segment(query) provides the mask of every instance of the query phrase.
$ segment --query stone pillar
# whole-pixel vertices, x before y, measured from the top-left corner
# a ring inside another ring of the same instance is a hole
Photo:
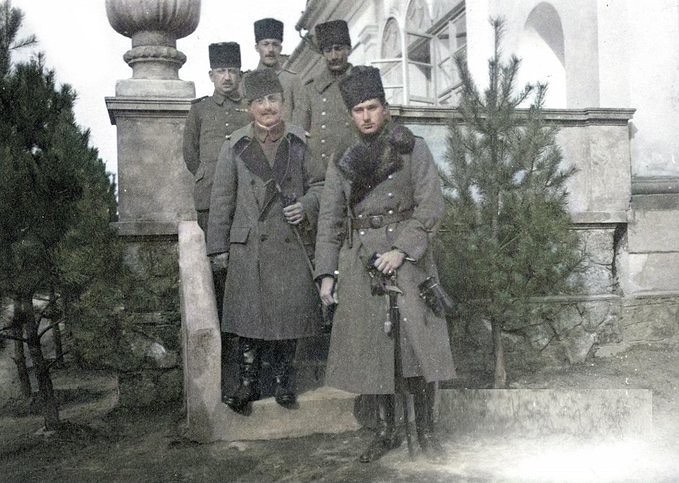
[[[178,71],[186,60],[186,56],[176,49],[176,40],[188,36],[197,28],[200,12],[200,0],[106,0],[106,11],[111,26],[119,33],[131,39],[131,49],[124,54],[123,59],[133,69],[132,78],[116,81],[115,97],[105,98],[112,124],[117,125],[118,164],[119,231],[121,235],[138,236],[176,235],[176,222],[195,218],[192,196],[192,179],[183,162],[182,141],[184,120],[195,94],[195,83],[179,79]]]
[[[131,48],[122,57],[132,69],[132,78],[116,81],[115,97],[105,99],[111,122],[117,127],[118,180],[118,233],[126,242],[126,263],[136,278],[135,288],[125,295],[124,326],[128,328],[119,342],[121,364],[114,365],[119,375],[120,404],[124,406],[141,406],[182,398],[181,346],[179,336],[180,303],[177,288],[179,281],[177,258],[177,226],[180,221],[196,219],[192,196],[193,179],[183,163],[182,146],[184,122],[195,94],[194,83],[179,79],[178,72],[187,57],[176,49],[176,40],[190,35],[197,28],[200,12],[200,0],[106,0],[106,10],[109,21],[114,30],[131,39]]]

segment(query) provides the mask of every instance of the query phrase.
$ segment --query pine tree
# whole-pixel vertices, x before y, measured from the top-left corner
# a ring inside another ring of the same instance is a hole
[[[564,168],[560,150],[555,140],[558,128],[545,122],[542,110],[547,86],[543,84],[528,84],[517,92],[516,79],[521,61],[514,55],[503,63],[501,48],[504,23],[502,19],[491,19],[495,38],[493,57],[489,61],[489,84],[482,94],[477,87],[463,58],[455,59],[463,82],[459,109],[461,120],[451,122],[445,166],[441,171],[446,199],[449,207],[445,224],[448,229],[442,233],[445,257],[443,261],[442,282],[467,311],[467,317],[479,317],[490,323],[495,367],[494,386],[506,388],[507,380],[502,330],[508,323],[515,323],[546,307],[535,303],[535,297],[568,293],[575,289],[573,274],[581,267],[581,254],[576,233],[572,229],[568,211],[566,182],[574,172],[574,167]],[[531,103],[527,111],[517,109],[525,103]]]
[[[11,297],[14,305],[14,319],[10,327],[1,328],[0,337],[14,339],[17,344],[16,364],[29,394],[31,389],[21,351],[25,341],[33,362],[47,429],[60,429],[58,406],[50,375],[50,364],[42,353],[41,338],[63,320],[54,314],[66,312],[88,287],[99,279],[114,276],[120,263],[120,250],[115,250],[116,240],[108,225],[115,212],[114,188],[96,151],[89,146],[89,132],[83,133],[75,122],[73,110],[76,95],[69,85],[56,86],[54,71],[45,68],[43,55],[39,54],[27,62],[11,65],[11,46],[17,45],[11,36],[17,33],[22,14],[5,2],[0,5],[0,38],[0,60],[7,59],[7,67],[0,77],[0,181],[0,292]],[[33,301],[38,294],[50,294],[47,308],[36,311]],[[51,326],[41,329],[40,324],[48,313],[53,320]]]

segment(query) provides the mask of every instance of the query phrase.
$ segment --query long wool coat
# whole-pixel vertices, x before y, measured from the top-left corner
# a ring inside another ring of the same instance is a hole
[[[298,232],[284,219],[282,198],[276,186],[287,196],[294,196],[303,204],[306,217],[305,225],[314,227],[316,223],[324,173],[310,158],[304,140],[304,132],[290,125],[281,141],[272,168],[254,135],[251,124],[234,133],[224,145],[219,156],[211,199],[207,249],[208,254],[229,253],[228,269],[225,286],[222,330],[245,337],[268,340],[289,339],[317,335],[320,327],[321,305],[306,258],[306,253],[297,235],[305,232],[304,226],[299,226]]]
[[[337,289],[339,302],[334,317],[326,374],[326,384],[358,394],[387,394],[395,391],[394,362],[394,340],[383,330],[388,308],[387,296],[371,296],[370,279],[364,265],[373,252],[383,253],[395,247],[403,250],[415,261],[406,261],[397,271],[397,285],[403,292],[398,298],[401,316],[401,352],[404,377],[423,376],[429,382],[451,379],[455,373],[445,320],[435,316],[419,297],[417,285],[430,275],[437,276],[430,247],[430,242],[439,224],[444,208],[439,178],[429,149],[421,138],[416,138],[411,152],[401,154],[402,166],[368,191],[364,198],[356,203],[350,211],[356,220],[371,215],[405,212],[406,219],[378,228],[363,228],[354,230],[350,241],[344,230],[353,186],[334,161],[329,165],[320,209],[316,253],[316,276],[332,274],[335,269],[339,271]]]

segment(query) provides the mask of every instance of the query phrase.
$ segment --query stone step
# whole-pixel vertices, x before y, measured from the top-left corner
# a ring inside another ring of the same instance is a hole
[[[268,398],[252,403],[250,413],[245,415],[234,412],[224,404],[219,403],[212,414],[212,440],[262,440],[305,436],[316,433],[338,433],[360,429],[360,425],[354,416],[355,395],[328,387],[322,387],[303,393],[298,396],[298,406],[294,409],[286,409],[277,404],[273,398]]]
[[[652,391],[643,389],[599,389],[577,390],[555,389],[442,389],[438,403],[438,426],[441,431],[483,434],[518,434],[531,437],[559,434],[593,437],[617,437],[648,434],[652,428]]]

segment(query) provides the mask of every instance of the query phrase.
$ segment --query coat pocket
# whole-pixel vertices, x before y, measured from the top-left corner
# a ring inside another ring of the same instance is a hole
[[[247,243],[248,238],[251,227],[232,227],[230,233],[230,237],[229,242],[232,244],[236,243],[239,244],[243,244]]]

